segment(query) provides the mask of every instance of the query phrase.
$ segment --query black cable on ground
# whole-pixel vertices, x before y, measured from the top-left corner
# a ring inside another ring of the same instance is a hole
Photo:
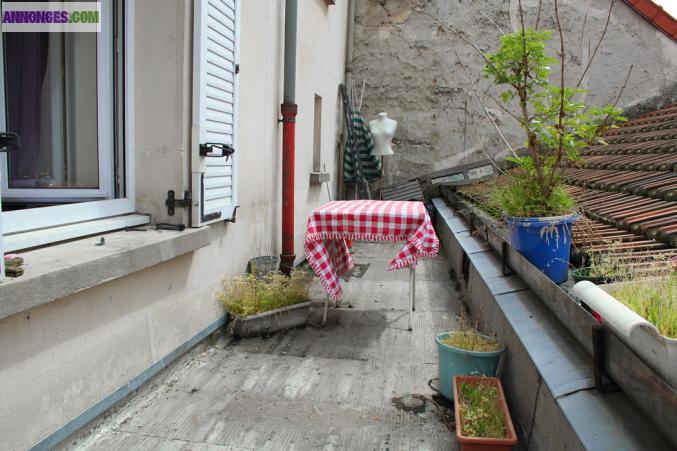
[[[452,412],[451,419],[449,419],[448,411],[450,410],[453,412],[454,407],[453,402],[451,402],[442,396],[438,388],[432,386],[432,382],[436,380],[439,381],[439,378],[433,378],[428,381],[428,385],[431,390],[437,394],[432,397],[426,395],[414,394],[410,395],[414,398],[422,400],[424,402],[430,402],[437,410],[443,422],[450,432],[455,433],[455,422],[453,414]]]

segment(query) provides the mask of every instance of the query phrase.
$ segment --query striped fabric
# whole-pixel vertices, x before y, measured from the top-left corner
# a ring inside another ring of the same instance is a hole
[[[381,175],[381,161],[379,157],[371,155],[374,144],[373,139],[360,110],[353,110],[351,117],[352,136],[353,140],[346,141],[346,147],[344,155],[344,178],[345,182],[378,179]]]

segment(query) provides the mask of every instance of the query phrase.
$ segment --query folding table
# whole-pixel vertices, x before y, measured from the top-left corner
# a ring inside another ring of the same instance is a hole
[[[388,270],[409,268],[409,306],[408,329],[412,331],[411,322],[411,314],[415,307],[415,268],[419,258],[431,258],[437,255],[439,248],[439,241],[435,233],[432,222],[422,202],[393,201],[353,200],[351,201],[332,201],[313,210],[308,219],[304,247],[307,260],[319,278],[329,297],[334,301],[338,301],[342,293],[339,277],[354,266],[346,240],[405,242],[404,246],[391,262]],[[323,325],[327,320],[328,298],[324,305]]]

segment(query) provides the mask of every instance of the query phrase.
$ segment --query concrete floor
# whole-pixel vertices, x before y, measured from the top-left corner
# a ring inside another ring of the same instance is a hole
[[[261,449],[276,450],[299,449],[394,450],[428,449],[433,450],[456,449],[456,439],[443,423],[434,407],[429,402],[418,412],[396,407],[393,399],[409,394],[432,395],[427,381],[437,375],[437,356],[434,334],[454,328],[459,300],[448,275],[447,261],[442,258],[421,262],[417,269],[417,303],[412,332],[406,331],[408,270],[385,272],[386,266],[399,249],[396,245],[356,243],[354,258],[357,263],[370,265],[363,277],[344,282],[343,308],[331,309],[327,327],[308,326],[263,338],[235,340],[226,337],[189,355],[160,377],[161,381],[144,390],[74,443],[72,439],[65,448],[95,450],[226,450]],[[312,291],[314,300],[324,300],[324,293],[317,282]]]

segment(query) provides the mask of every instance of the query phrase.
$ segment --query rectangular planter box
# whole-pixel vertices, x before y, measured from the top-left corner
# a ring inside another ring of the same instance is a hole
[[[509,451],[518,442],[515,430],[509,412],[500,380],[494,377],[462,376],[454,376],[453,391],[454,389],[455,408],[456,435],[461,447],[461,451]],[[475,385],[486,384],[495,386],[498,390],[500,407],[504,414],[505,420],[505,425],[508,436],[507,438],[493,438],[467,437],[462,434],[462,430],[460,418],[460,407],[458,389],[458,383],[463,383]]]
[[[312,302],[305,302],[258,314],[242,317],[236,317],[233,322],[233,331],[234,335],[241,338],[268,335],[284,330],[304,325],[308,323]]]

